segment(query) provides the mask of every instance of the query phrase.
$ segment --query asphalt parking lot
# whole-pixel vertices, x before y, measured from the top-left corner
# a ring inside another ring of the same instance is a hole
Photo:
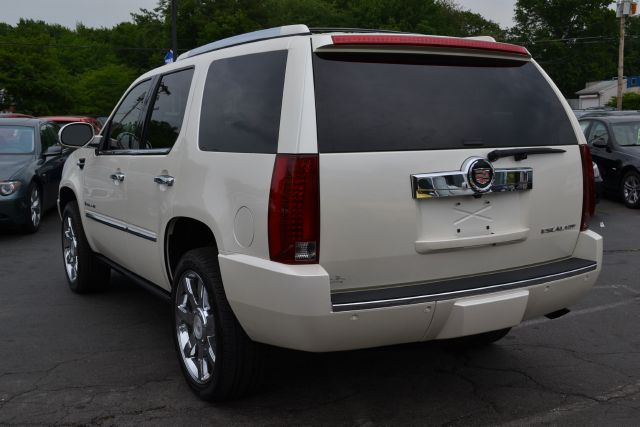
[[[484,349],[458,352],[430,343],[330,354],[310,354],[281,350],[272,350],[266,385],[260,394],[238,401],[217,406],[201,402],[191,393],[181,375],[172,344],[169,305],[131,284],[125,277],[114,274],[109,292],[81,297],[68,291],[61,263],[58,216],[52,211],[45,217],[40,233],[28,236],[0,230],[0,424],[110,424],[325,425],[520,425],[543,424],[580,425],[640,425],[640,211],[629,210],[616,201],[604,200],[599,205],[591,228],[605,236],[604,269],[594,290],[567,315],[557,320],[537,319],[515,328],[505,339]]]

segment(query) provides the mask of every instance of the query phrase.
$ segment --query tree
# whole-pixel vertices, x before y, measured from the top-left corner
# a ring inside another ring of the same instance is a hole
[[[121,64],[109,64],[97,69],[88,71],[80,76],[77,87],[78,97],[78,105],[77,110],[79,113],[92,115],[107,115],[111,112],[122,95],[127,88],[138,75],[137,71],[131,68]]]
[[[623,100],[622,104],[623,110],[640,110],[640,93],[628,92],[623,94]],[[617,98],[615,95],[607,104],[607,106],[612,107],[617,107]]]
[[[587,81],[608,79],[617,74],[617,22],[614,11],[609,9],[610,0],[518,0],[515,7],[515,25],[511,32],[511,37],[517,42],[526,46],[549,74],[567,97],[573,97],[576,91],[582,88]]]

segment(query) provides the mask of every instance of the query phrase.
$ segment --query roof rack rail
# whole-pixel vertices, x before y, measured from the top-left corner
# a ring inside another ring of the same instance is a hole
[[[375,29],[354,28],[336,27],[335,28],[329,27],[313,27],[309,28],[310,32],[314,34],[337,32],[377,33],[407,34],[415,34],[406,32],[393,30]]]
[[[209,52],[221,49],[248,43],[265,40],[296,35],[307,35],[311,34],[309,28],[305,25],[298,24],[278,27],[251,32],[238,35],[223,39],[204,45],[181,54],[177,59],[181,60]]]

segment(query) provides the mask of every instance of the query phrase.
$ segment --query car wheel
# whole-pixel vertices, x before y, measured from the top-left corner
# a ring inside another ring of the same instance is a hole
[[[511,328],[503,329],[472,335],[447,340],[447,345],[456,349],[470,349],[483,347],[491,344],[505,337],[510,332]]]
[[[627,207],[636,209],[640,207],[640,174],[633,170],[626,173],[622,179],[621,188],[621,193],[624,203]]]
[[[65,271],[69,286],[73,292],[80,293],[85,293],[102,290],[107,287],[110,277],[110,267],[99,260],[91,249],[86,239],[82,224],[78,207],[75,202],[69,202],[65,207],[63,211],[62,226],[62,244],[63,260]]]
[[[27,193],[27,205],[25,222],[23,228],[26,233],[35,233],[38,229],[41,221],[42,213],[42,194],[38,185],[32,182],[29,187]]]
[[[254,391],[261,384],[262,372],[262,346],[252,341],[246,334],[237,320],[226,298],[217,261],[217,252],[209,247],[190,251],[182,257],[176,270],[172,293],[174,344],[183,373],[192,390],[202,399],[210,401],[221,401],[239,397]]]

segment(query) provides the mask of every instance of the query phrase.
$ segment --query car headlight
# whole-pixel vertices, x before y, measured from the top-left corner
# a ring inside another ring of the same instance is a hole
[[[8,196],[16,192],[21,186],[21,182],[19,181],[3,181],[5,182],[0,181],[0,195],[3,196]]]

